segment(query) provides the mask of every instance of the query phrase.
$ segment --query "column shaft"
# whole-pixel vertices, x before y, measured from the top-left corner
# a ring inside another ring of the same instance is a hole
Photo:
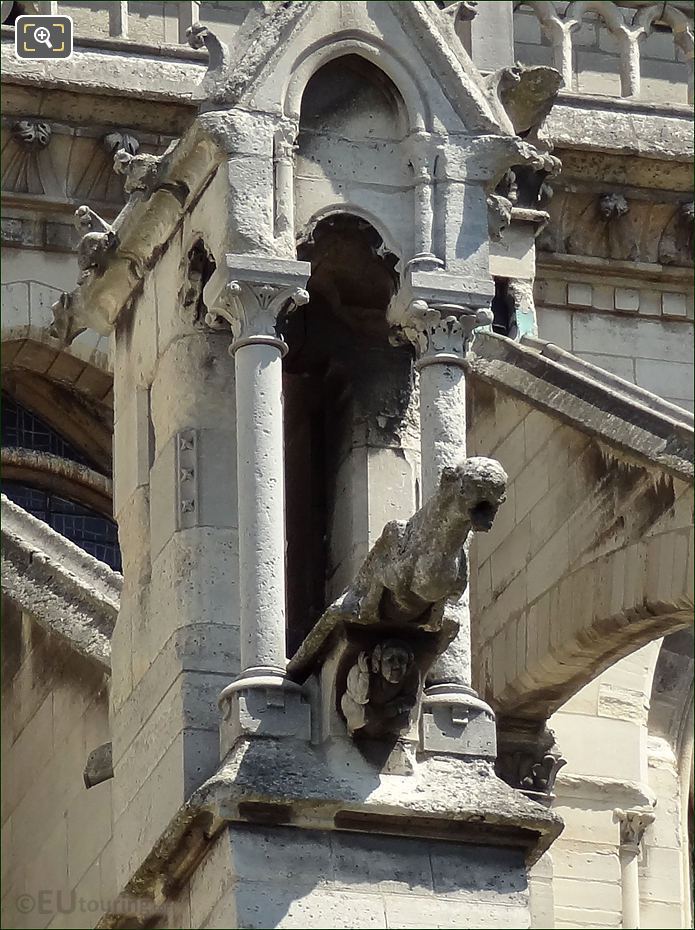
[[[630,844],[622,846],[619,854],[621,869],[622,901],[622,927],[626,930],[637,930],[640,926],[640,910],[638,864],[638,848]]]
[[[237,469],[240,554],[241,671],[261,666],[284,670],[286,662],[285,631],[284,461],[282,403],[282,353],[276,345],[250,343],[238,347],[235,353],[237,420]]]
[[[440,362],[436,356],[426,357],[426,364],[420,363],[421,444],[422,497],[425,501],[437,489],[443,467],[455,465],[466,458],[466,393],[465,372],[460,364],[448,362],[445,355]],[[459,601],[447,603],[446,614],[460,625],[456,638],[434,664],[428,676],[428,684],[454,683],[468,688],[471,684],[470,626],[469,592],[468,587]]]

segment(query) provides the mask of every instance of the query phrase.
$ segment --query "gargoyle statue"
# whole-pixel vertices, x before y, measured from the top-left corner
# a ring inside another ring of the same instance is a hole
[[[438,489],[410,520],[389,522],[367,556],[354,582],[331,608],[346,619],[362,623],[391,622],[416,622],[431,629],[438,629],[446,599],[460,597],[468,585],[468,571],[464,545],[471,530],[486,531],[490,529],[498,508],[505,498],[507,475],[498,461],[483,457],[472,457],[453,467],[444,468]]]
[[[347,723],[348,732],[352,735],[357,732],[365,736],[376,737],[388,734],[401,734],[409,728],[411,713],[416,704],[421,680],[411,647],[399,640],[387,640],[374,647],[370,655],[365,651],[360,652],[355,663],[348,671],[346,689],[341,698],[341,708]]]
[[[87,206],[79,206],[75,212],[75,226],[83,235],[78,247],[78,266],[82,273],[82,279],[93,271],[99,274],[103,272],[106,258],[109,252],[116,247],[118,241],[117,236],[113,228]]]
[[[146,153],[132,155],[123,148],[114,153],[114,172],[125,176],[124,187],[125,192],[129,194],[138,191],[149,191],[152,187],[163,156],[158,156]]]

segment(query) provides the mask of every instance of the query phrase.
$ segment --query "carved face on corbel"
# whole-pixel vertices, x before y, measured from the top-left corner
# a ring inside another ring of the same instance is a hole
[[[382,645],[376,646],[372,654],[372,671],[381,675],[384,680],[392,684],[398,684],[403,681],[413,664],[414,657],[411,649],[400,641],[388,641]]]

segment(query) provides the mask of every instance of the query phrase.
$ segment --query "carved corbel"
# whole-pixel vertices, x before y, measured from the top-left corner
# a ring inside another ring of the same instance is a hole
[[[52,135],[52,127],[48,122],[41,120],[26,118],[14,123],[11,130],[13,138],[19,145],[28,150],[39,150],[45,148],[49,145]]]
[[[114,154],[120,151],[124,151],[131,155],[137,155],[140,148],[140,143],[137,137],[123,130],[109,132],[103,137],[102,142],[107,153]]]
[[[498,729],[498,752],[496,766],[497,774],[511,786],[539,800],[549,801],[554,797],[553,791],[558,772],[566,763],[555,741],[554,733],[544,724],[533,721],[500,721]]]
[[[388,735],[400,735],[408,731],[412,724],[411,715],[418,701],[422,684],[422,678],[412,649],[405,640],[389,639],[377,643],[371,650],[361,650],[354,661],[349,660],[345,688],[340,700],[341,711],[345,719],[349,735],[353,736],[357,733],[369,737],[382,737]]]
[[[500,241],[503,237],[505,230],[511,225],[513,204],[507,197],[497,194],[492,194],[487,196],[488,218],[488,230],[489,236],[492,241]]]

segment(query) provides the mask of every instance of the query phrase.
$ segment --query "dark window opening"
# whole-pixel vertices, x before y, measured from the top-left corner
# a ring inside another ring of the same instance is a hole
[[[18,17],[22,15],[25,15],[29,12],[26,8],[26,4],[19,2],[14,2],[11,7],[9,12],[2,22],[2,25],[10,26],[14,26]]]
[[[121,571],[121,559],[116,526],[114,522],[92,510],[77,503],[45,491],[15,482],[3,482],[2,492],[12,501],[93,556],[117,571]]]
[[[493,332],[505,336],[510,336],[515,323],[514,306],[508,290],[508,280],[503,278],[495,278],[495,294],[492,302],[493,320],[492,326]]]

